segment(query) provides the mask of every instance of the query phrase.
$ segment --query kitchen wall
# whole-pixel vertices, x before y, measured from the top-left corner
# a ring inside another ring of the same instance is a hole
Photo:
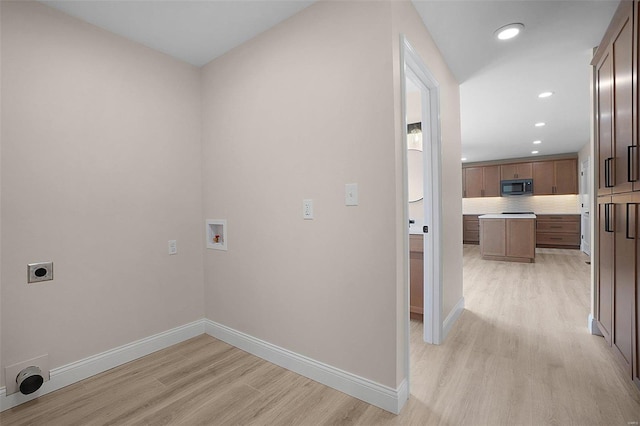
[[[1,2],[2,65],[1,70],[2,100],[1,217],[2,237],[1,282],[2,367],[47,353],[51,369],[202,318],[204,314],[203,289],[201,198],[201,120],[200,70],[68,16],[36,2]],[[26,284],[26,264],[39,261],[54,261],[54,281],[37,284]],[[168,256],[167,241],[177,239],[178,255]],[[4,368],[0,368],[0,387],[4,385]]]
[[[579,214],[580,210],[579,205],[580,199],[579,195],[548,195],[550,196],[500,197],[464,198],[462,200],[463,210],[464,214],[484,214],[501,213],[507,211],[532,211],[538,214]]]
[[[209,250],[205,254],[205,307],[207,318],[295,352],[394,388],[404,377],[404,318],[408,298],[404,279],[407,265],[402,237],[406,226],[402,203],[402,163],[399,34],[404,29],[415,39],[428,35],[410,2],[318,2],[284,23],[210,63],[203,69],[204,208],[205,218],[228,219],[228,251]],[[459,110],[457,86],[431,40],[414,41],[443,84],[443,132],[445,139],[443,165],[456,160],[447,184],[458,191],[455,207],[444,199],[445,216],[458,217],[454,231],[447,221],[445,231],[460,234]],[[461,290],[461,234],[443,255],[446,259],[454,251],[456,271],[446,273],[447,285]],[[345,183],[359,184],[359,206],[347,208],[344,201]],[[314,220],[302,220],[302,199],[314,199]]]

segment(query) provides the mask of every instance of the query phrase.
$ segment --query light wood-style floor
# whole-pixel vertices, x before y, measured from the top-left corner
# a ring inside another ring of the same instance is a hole
[[[587,317],[589,310],[589,269],[586,256],[574,250],[538,249],[535,265],[480,260],[478,246],[464,246],[465,311],[443,345],[431,346],[421,342],[422,323],[412,321],[412,358],[411,397],[401,414],[396,416],[250,355],[213,338],[204,335],[109,371],[0,414],[0,425],[228,425],[315,425],[328,424],[387,425],[630,425],[640,421],[640,393],[617,365],[602,338],[587,334]]]

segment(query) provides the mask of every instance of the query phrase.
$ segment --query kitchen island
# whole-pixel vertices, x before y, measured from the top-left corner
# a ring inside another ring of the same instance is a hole
[[[482,258],[488,260],[493,260],[535,263],[536,231],[536,214],[488,214],[479,216],[480,226],[480,247]]]

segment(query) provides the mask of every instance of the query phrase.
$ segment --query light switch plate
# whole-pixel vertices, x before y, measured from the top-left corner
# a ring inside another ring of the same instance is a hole
[[[168,253],[169,255],[173,255],[177,254],[177,241],[175,240],[169,240],[168,243]]]
[[[346,184],[345,187],[345,205],[348,206],[357,206],[358,204],[358,184],[356,183],[352,183],[350,184]]]

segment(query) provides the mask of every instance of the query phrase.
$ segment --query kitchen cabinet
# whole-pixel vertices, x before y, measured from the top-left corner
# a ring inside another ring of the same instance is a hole
[[[526,179],[533,179],[533,167],[531,162],[527,162],[525,163],[521,163],[505,164],[500,166],[501,170],[501,180]]]
[[[424,299],[423,296],[424,281],[424,266],[423,243],[423,235],[410,235],[410,317],[413,319],[423,320]]]
[[[466,168],[463,174],[464,178],[464,188],[463,195],[465,198],[484,197],[496,197],[500,196],[500,166],[496,165],[497,166],[488,166],[470,167]]]
[[[633,357],[632,328],[636,279],[635,268],[636,249],[635,238],[636,227],[635,223],[637,204],[631,202],[627,203],[624,196],[620,198],[614,196],[612,200],[613,206],[612,219],[613,225],[614,243],[613,270],[614,268],[613,295],[614,302],[612,346],[618,355],[618,359],[631,376],[632,373]]]
[[[636,109],[637,92],[634,68],[634,30],[634,6],[637,10],[638,2],[622,1],[592,62],[595,67],[595,88],[597,139],[596,143],[598,166],[598,195],[606,195],[631,191],[640,189],[638,185],[638,146],[634,128],[636,119],[633,114]]]
[[[630,374],[633,381],[640,387],[640,281],[638,275],[640,264],[640,249],[638,216],[640,203],[640,186],[638,182],[638,91],[637,80],[640,39],[638,28],[640,13],[639,0],[632,1],[621,1],[592,61],[595,83],[594,88],[596,135],[596,154],[597,210],[598,239],[596,271],[596,301],[595,314],[598,327],[622,366]]]
[[[599,238],[598,265],[597,300],[596,318],[598,323],[598,327],[603,335],[607,343],[611,344],[611,339],[613,327],[613,290],[614,268],[614,241],[613,226],[610,217],[612,215],[613,205],[610,197],[598,199],[598,234]]]
[[[574,194],[578,194],[577,175],[577,159],[565,159],[561,160],[554,160],[533,162],[533,185],[534,195],[553,195]]]
[[[479,244],[479,215],[463,215],[463,244]]]
[[[497,260],[521,262],[534,262],[535,256],[536,237],[535,230],[535,215],[499,215],[483,215],[479,217],[480,223],[480,246],[482,258],[486,260]]]
[[[634,368],[634,360],[637,356],[637,303],[638,279],[636,268],[638,257],[638,229],[637,216],[640,197],[636,192],[608,197],[599,197],[599,227],[598,231],[600,244],[599,249],[597,295],[597,316],[598,326],[608,344],[612,347],[621,365],[632,375],[638,368],[636,359]]]
[[[576,249],[580,249],[581,233],[581,216],[577,214],[567,214],[563,215],[537,215],[536,226],[536,247]]]

